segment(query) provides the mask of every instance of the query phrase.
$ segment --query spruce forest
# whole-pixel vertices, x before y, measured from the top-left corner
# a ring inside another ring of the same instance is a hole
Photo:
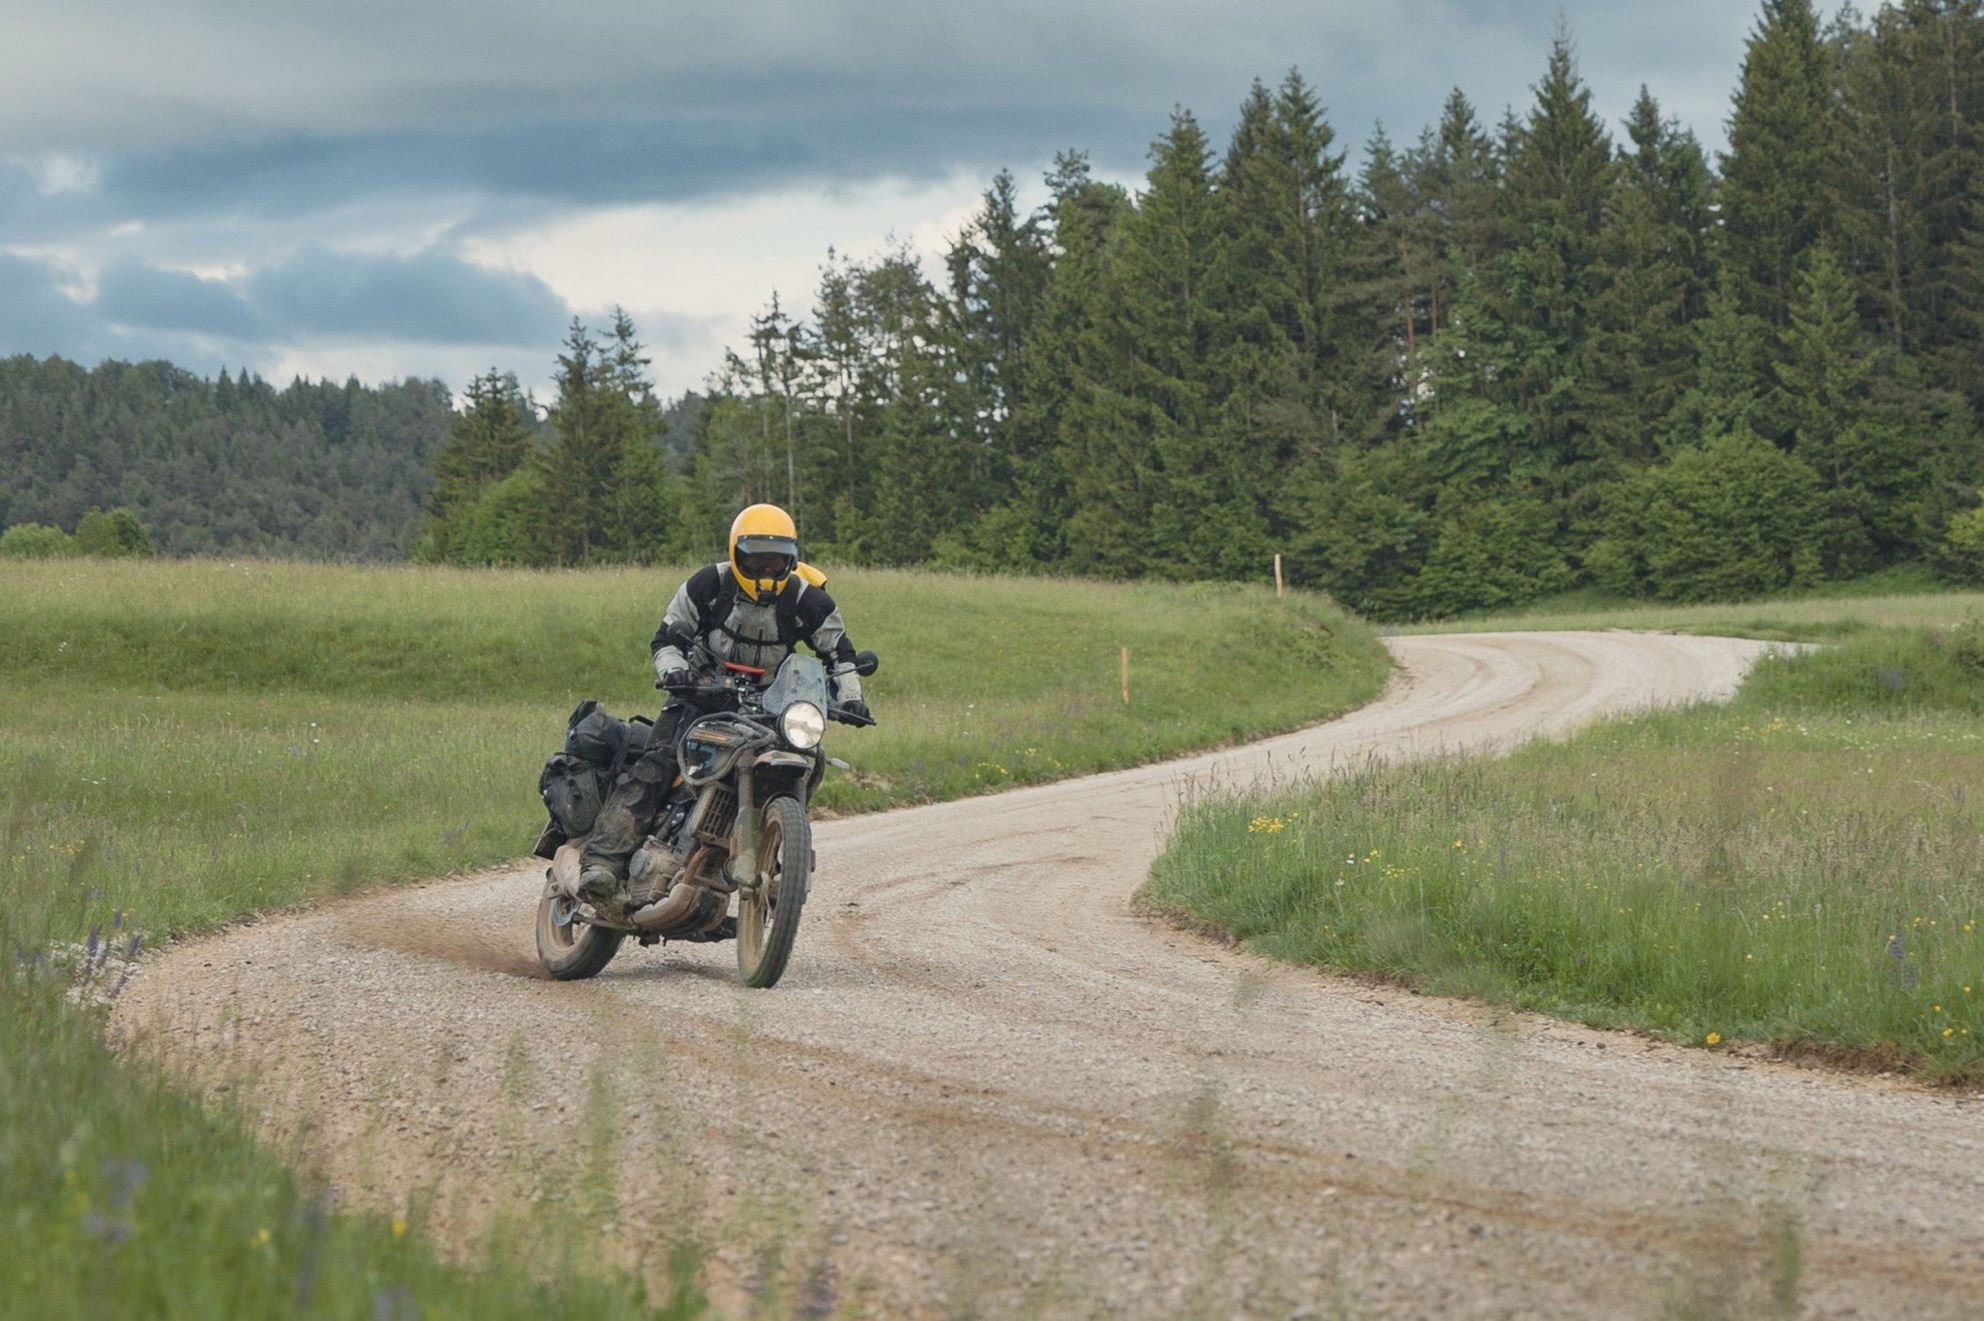
[[[450,421],[431,382],[368,390],[200,381],[166,369],[12,362],[0,402],[0,519],[74,518],[86,504],[131,504],[167,552],[220,548],[550,565],[707,556],[742,502],[785,503],[819,561],[1121,577],[1261,580],[1278,552],[1292,581],[1389,620],[1516,604],[1573,587],[1674,600],[1730,598],[1916,564],[1956,579],[1984,578],[1984,350],[1984,0],[1911,0],[1826,21],[1807,0],[1764,0],[1740,71],[1724,151],[1712,157],[1643,88],[1619,135],[1596,115],[1567,34],[1549,50],[1531,102],[1490,123],[1459,89],[1418,136],[1346,146],[1300,73],[1249,89],[1223,148],[1182,108],[1150,148],[1148,176],[1132,191],[1095,177],[1081,151],[1059,156],[1035,211],[1004,172],[939,261],[898,246],[864,261],[829,253],[803,319],[771,300],[706,391],[661,401],[633,323],[571,327],[543,409],[501,368],[471,381]],[[45,451],[88,406],[98,448],[113,434],[158,472],[135,487],[95,459],[101,494]],[[231,498],[201,491],[230,462],[270,509],[226,521]],[[288,476],[296,467],[335,474],[329,485]],[[184,511],[210,499],[214,527]]]

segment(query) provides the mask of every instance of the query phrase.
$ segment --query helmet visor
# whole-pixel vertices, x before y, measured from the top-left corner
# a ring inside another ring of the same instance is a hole
[[[798,549],[796,542],[784,537],[748,536],[739,539],[734,554],[736,566],[743,577],[758,581],[778,581],[789,575],[797,563]]]

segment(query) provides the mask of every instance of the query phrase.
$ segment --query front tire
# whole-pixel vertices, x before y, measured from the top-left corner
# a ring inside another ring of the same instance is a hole
[[[812,854],[809,823],[804,808],[792,797],[775,797],[762,811],[757,886],[740,899],[737,936],[738,966],[745,986],[768,989],[780,979],[792,951],[808,887]]]
[[[584,921],[579,915],[577,903],[561,895],[548,895],[540,899],[536,924],[536,944],[541,964],[554,980],[580,980],[594,977],[612,960],[624,938],[624,933],[600,928]],[[558,919],[562,914],[567,920],[561,924]]]

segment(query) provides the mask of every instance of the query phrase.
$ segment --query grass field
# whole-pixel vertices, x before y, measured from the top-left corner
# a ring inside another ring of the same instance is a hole
[[[1377,770],[1323,786],[1201,803],[1189,809],[1150,883],[1149,898],[1220,926],[1274,957],[1399,977],[1428,991],[1479,996],[1601,1025],[1640,1027],[1698,1045],[1755,1039],[1794,1052],[1972,1082],[1984,1077],[1984,801],[1984,627],[1897,629],[1861,634],[1836,646],[1761,661],[1733,703],[1617,719],[1561,744],[1537,743],[1504,760],[1440,762]]]
[[[650,570],[557,574],[207,563],[57,561],[10,566],[0,608],[0,776],[19,822],[16,850],[93,858],[98,912],[124,908],[153,936],[197,928],[250,912],[381,881],[486,864],[526,852],[542,819],[535,773],[562,740],[565,716],[580,698],[597,696],[622,715],[656,710],[646,643],[679,575]],[[1318,599],[1227,587],[1123,586],[864,573],[834,583],[855,640],[884,657],[867,689],[882,725],[869,731],[835,726],[827,745],[855,768],[828,776],[820,803],[842,813],[947,798],[1146,761],[1321,719],[1368,699],[1382,683],[1387,660],[1371,632]],[[1131,648],[1132,702],[1121,702],[1119,647]]]
[[[1621,600],[1590,591],[1571,593],[1510,612],[1483,613],[1400,628],[1407,633],[1624,629],[1736,636],[1779,641],[1828,641],[1883,629],[1946,626],[1970,617],[1984,616],[1984,591],[1953,591],[1916,572],[1898,570],[1847,583],[1837,583],[1759,601],[1688,605],[1667,605]]]
[[[340,1213],[225,1112],[212,1112],[104,1046],[100,1014],[75,992],[113,993],[121,967],[101,954],[354,888],[487,864],[525,853],[542,819],[534,782],[577,699],[598,696],[621,715],[655,709],[645,644],[679,575],[649,569],[560,574],[315,567],[265,562],[7,562],[0,608],[0,1133],[0,1311],[30,1315],[485,1317],[687,1315],[699,1310],[689,1261],[666,1273],[664,1297],[644,1297],[638,1282],[559,1266],[583,1248],[529,1226],[471,1271],[440,1264],[415,1224]],[[981,792],[1147,760],[1323,719],[1375,694],[1389,665],[1374,634],[1317,598],[1230,587],[1126,586],[860,573],[833,583],[858,645],[880,651],[885,667],[867,686],[880,729],[833,732],[828,746],[856,770],[827,784],[822,804],[846,812]],[[1118,648],[1131,648],[1132,702],[1122,703]]]

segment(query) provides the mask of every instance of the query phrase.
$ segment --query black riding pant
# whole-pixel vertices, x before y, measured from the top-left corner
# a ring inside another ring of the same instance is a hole
[[[604,867],[623,880],[629,859],[652,829],[671,794],[677,772],[675,745],[683,724],[701,712],[690,703],[672,700],[662,711],[651,732],[644,755],[621,774],[608,793],[581,853],[581,869]]]

